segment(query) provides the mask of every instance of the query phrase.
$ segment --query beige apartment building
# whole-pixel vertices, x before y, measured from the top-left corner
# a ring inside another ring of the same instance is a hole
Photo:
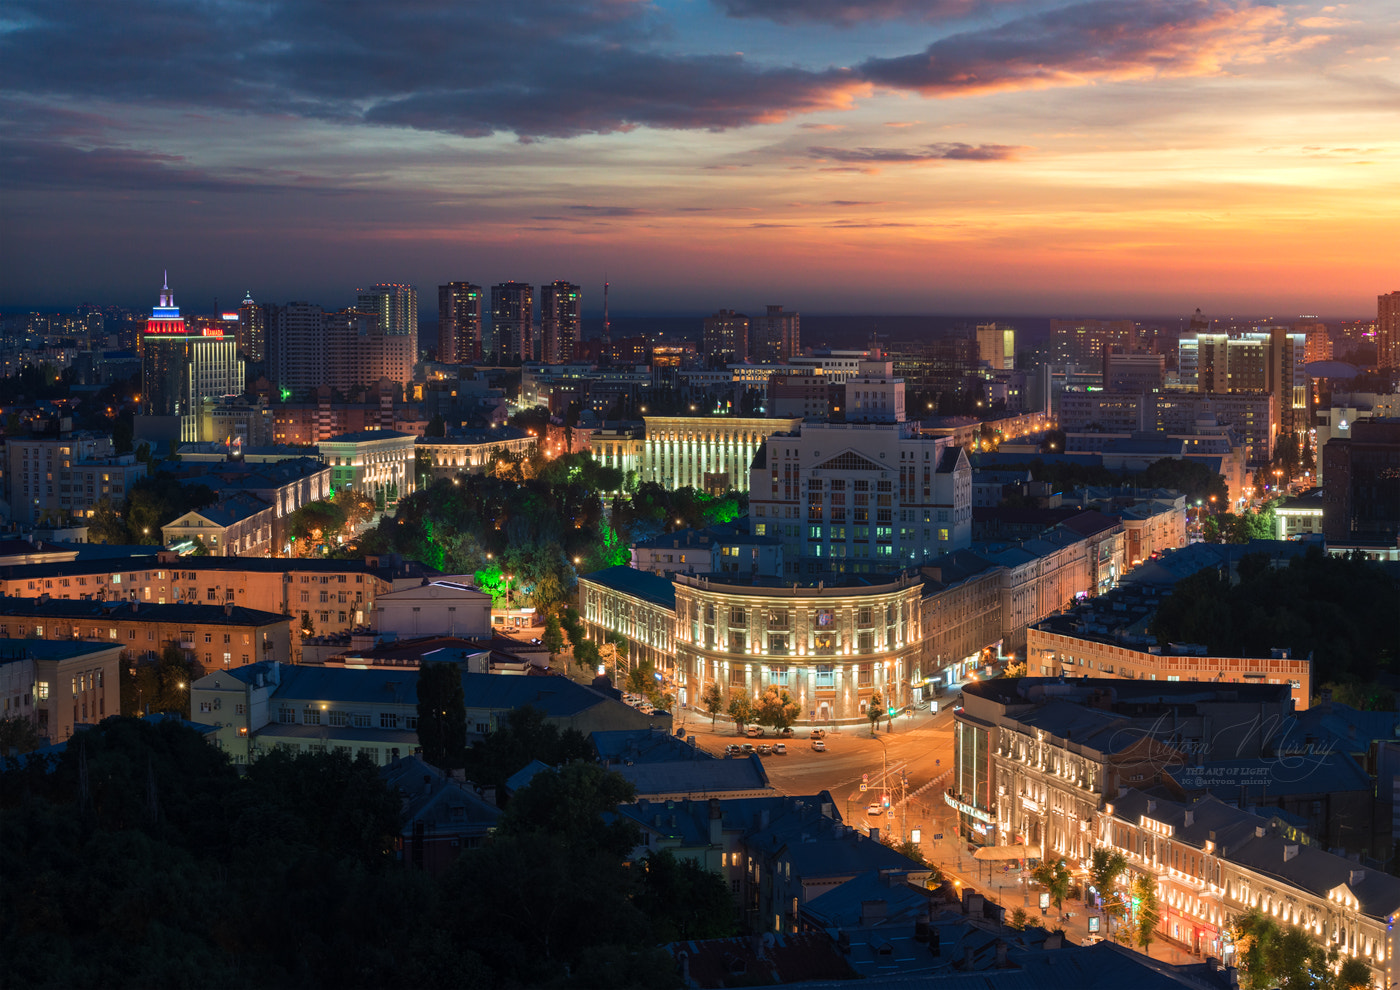
[[[115,646],[137,657],[157,655],[169,644],[176,643],[208,671],[240,666],[266,659],[287,660],[291,659],[291,620],[288,616],[231,605],[154,604],[137,601],[96,601],[9,597],[0,599],[0,638],[99,642]]]
[[[1043,623],[1027,630],[1027,651],[1028,673],[1035,676],[1106,677],[1166,682],[1187,681],[1289,685],[1300,709],[1311,704],[1312,660],[1290,657],[1285,650],[1274,651],[1276,656],[1247,658],[1206,656],[1203,649],[1183,644],[1178,654],[1143,642],[1127,643],[1104,641],[1093,631],[1068,632],[1057,619],[1053,623]]]

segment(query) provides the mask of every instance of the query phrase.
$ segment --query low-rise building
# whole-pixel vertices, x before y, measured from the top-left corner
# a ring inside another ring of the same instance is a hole
[[[1274,506],[1277,527],[1276,538],[1280,540],[1293,540],[1322,535],[1325,504],[1325,491],[1321,488],[1313,488],[1294,497],[1283,499]]]
[[[332,468],[332,489],[348,487],[391,504],[415,491],[416,437],[412,434],[386,429],[379,429],[340,434],[318,443],[322,459]]]
[[[169,644],[176,644],[208,671],[247,665],[266,659],[289,659],[291,654],[289,617],[233,605],[160,604],[138,601],[98,601],[45,598],[0,598],[0,637],[96,641],[118,646],[135,657],[157,655]]]
[[[464,849],[478,848],[494,831],[502,813],[486,791],[430,765],[417,756],[405,756],[380,769],[380,776],[388,788],[399,793],[404,824],[394,844],[397,861],[408,867],[439,875],[455,865]]]
[[[482,474],[489,470],[496,458],[503,456],[514,458],[528,457],[538,445],[538,438],[526,430],[508,426],[464,431],[443,437],[418,437],[415,448],[425,454],[434,480],[445,478],[451,479],[463,474]]]
[[[93,724],[108,716],[120,713],[120,673],[124,644],[41,640],[24,638],[2,638],[0,642],[0,697],[3,701],[3,718],[20,718],[29,721],[46,744],[58,744],[70,738],[77,727]]]
[[[1236,657],[1208,656],[1205,647],[1195,644],[1158,645],[1146,630],[1161,598],[1160,589],[1150,585],[1133,585],[1106,597],[1088,601],[1063,614],[1044,619],[1027,630],[1027,673],[1034,676],[1105,677],[1144,681],[1205,681],[1229,683],[1288,685],[1300,710],[1311,704],[1313,676],[1311,659],[1292,657],[1287,649],[1274,649],[1268,657]]]
[[[407,638],[430,636],[460,637],[490,640],[492,596],[473,587],[453,581],[437,580],[422,585],[378,594],[374,604],[374,626],[380,637]]]
[[[146,477],[146,465],[131,455],[117,456],[110,436],[82,433],[54,436],[29,436],[9,437],[6,442],[8,498],[12,521],[30,525],[42,522],[65,522],[73,517],[87,518],[104,498],[117,505],[126,498],[135,482]]]
[[[1025,845],[1027,856],[1038,858],[1059,856],[1086,861],[1094,845],[1090,825],[1105,802],[1114,800],[1123,788],[1147,788],[1162,784],[1173,768],[1185,766],[1212,752],[1263,757],[1284,737],[1284,723],[1294,707],[1287,687],[1201,683],[1146,684],[1091,678],[1066,682],[1053,678],[1029,677],[969,684],[963,689],[964,708],[954,716],[955,766],[945,802],[959,813],[959,832],[970,841],[991,846]]]
[[[1106,803],[1091,827],[1095,845],[1124,855],[1131,875],[1146,875],[1156,880],[1161,916],[1156,933],[1178,945],[1235,963],[1235,947],[1225,934],[1231,918],[1255,909],[1283,924],[1297,927],[1322,946],[1367,964],[1375,987],[1391,987],[1400,973],[1395,961],[1396,937],[1392,922],[1400,907],[1400,879],[1292,838],[1274,822],[1207,797],[1193,803],[1177,802],[1150,791],[1130,790]]]
[[[631,550],[633,568],[662,576],[677,573],[777,576],[783,572],[781,542],[774,537],[750,535],[747,518],[730,523],[705,529],[681,529],[635,544]]]
[[[79,559],[62,563],[32,564],[0,567],[0,594],[19,597],[117,602],[128,601],[162,604],[185,602],[212,605],[232,604],[255,610],[306,618],[318,634],[332,634],[370,625],[376,596],[386,592],[416,587],[439,574],[423,565],[391,555],[371,556],[356,561],[312,558],[275,559],[242,557],[182,556],[167,550],[157,554],[106,559]]]
[[[164,544],[182,554],[195,552],[201,546],[210,556],[269,557],[275,548],[273,542],[276,508],[254,494],[238,493],[203,508],[189,511],[161,527],[161,537]]]
[[[270,662],[208,674],[191,685],[191,705],[198,718],[218,726],[217,743],[238,763],[246,763],[275,748],[298,752],[342,751],[354,757],[362,754],[380,766],[418,750],[417,666],[359,668],[335,665],[287,665]],[[529,705],[542,710],[546,723],[586,733],[612,729],[643,729],[655,725],[669,730],[670,718],[663,714],[648,715],[562,676],[511,677],[465,670],[461,674],[466,703],[466,726],[470,737],[493,731],[513,710]]]

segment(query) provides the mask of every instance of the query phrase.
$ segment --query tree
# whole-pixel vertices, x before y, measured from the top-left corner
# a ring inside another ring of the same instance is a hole
[[[1020,931],[1024,930],[1027,926],[1028,921],[1027,912],[1022,908],[1018,907],[1012,910],[1010,919],[1007,924],[1010,928]]]
[[[1131,888],[1136,914],[1136,941],[1139,947],[1150,954],[1150,945],[1155,937],[1155,929],[1160,920],[1155,877],[1145,874],[1140,874],[1134,878]]]
[[[882,696],[879,692],[875,692],[869,700],[867,707],[867,716],[870,722],[872,737],[874,737],[879,719],[884,715],[884,702]]]
[[[911,839],[897,839],[891,830],[881,835],[880,840],[883,844],[916,863],[922,866],[928,866],[927,860],[918,844]],[[933,871],[938,877],[941,884],[941,872],[934,866]]]
[[[701,703],[704,710],[712,716],[712,727],[716,724],[717,716],[723,709],[723,701],[720,689],[716,682],[708,682],[701,691]]]
[[[556,654],[562,652],[564,647],[564,638],[558,617],[552,613],[546,617],[542,641],[550,656],[552,662]]]
[[[300,623],[301,631],[303,636],[311,636],[315,634],[315,628],[313,620],[309,611],[302,611],[300,619]]]
[[[692,858],[678,859],[669,849],[650,852],[641,864],[643,879],[637,902],[653,926],[653,936],[658,943],[727,937],[736,933],[736,912],[727,881],[721,874],[703,868]]]
[[[15,756],[29,753],[41,746],[43,742],[33,722],[27,718],[16,715],[8,715],[0,720],[0,757]]]
[[[737,729],[742,731],[745,725],[749,724],[753,718],[753,708],[747,697],[741,691],[731,695],[727,709],[727,713],[734,721]]]
[[[1063,857],[1053,860],[1044,860],[1031,871],[1031,878],[1046,888],[1057,910],[1061,909],[1063,901],[1068,897],[1072,881],[1072,876]]]
[[[770,685],[759,700],[753,717],[758,724],[771,726],[776,730],[780,731],[791,726],[797,719],[800,713],[800,708],[786,689]]]
[[[1121,898],[1115,888],[1118,879],[1126,870],[1128,865],[1126,859],[1121,853],[1096,846],[1092,851],[1089,872],[1090,879],[1097,892],[1106,914],[1121,913]]]
[[[1336,949],[1325,947],[1303,928],[1282,924],[1256,907],[1230,921],[1228,929],[1235,945],[1242,986],[1255,990],[1277,987],[1299,987],[1320,990],[1348,990],[1370,987],[1370,971],[1361,960],[1353,958],[1337,966],[1340,955]]]
[[[425,663],[420,667],[417,685],[418,735],[425,761],[442,769],[456,769],[465,766],[466,750],[466,708],[460,668],[456,663]]]
[[[127,528],[125,523],[118,513],[109,497],[104,497],[98,501],[88,522],[89,542],[120,545],[128,542]]]
[[[619,774],[596,763],[578,759],[558,769],[542,770],[521,790],[514,795],[499,823],[498,833],[525,838],[546,835],[575,852],[603,851],[620,858],[630,853],[641,841],[641,830],[632,820],[614,814],[618,806],[631,803],[635,798],[635,787]]]

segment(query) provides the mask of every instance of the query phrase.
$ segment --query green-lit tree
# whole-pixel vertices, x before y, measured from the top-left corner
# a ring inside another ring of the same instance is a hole
[[[1121,916],[1123,910],[1121,895],[1116,886],[1118,880],[1127,869],[1128,864],[1125,857],[1119,852],[1097,847],[1092,851],[1089,872],[1090,879],[1097,891],[1106,916],[1110,918]]]
[[[879,721],[884,715],[884,701],[882,696],[879,692],[875,692],[869,700],[867,707],[866,713],[871,725],[871,732],[873,738]]]
[[[1155,937],[1155,929],[1160,920],[1156,881],[1154,877],[1141,873],[1132,880],[1131,890],[1135,909],[1136,944],[1150,955],[1150,946]]]

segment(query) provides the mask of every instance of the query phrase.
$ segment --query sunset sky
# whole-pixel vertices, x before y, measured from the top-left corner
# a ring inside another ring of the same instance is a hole
[[[440,281],[582,282],[592,312],[607,274],[616,312],[678,313],[779,303],[811,313],[1127,314],[1176,312],[1374,315],[1376,293],[1400,289],[1400,1],[1323,5],[1180,0],[1057,2],[1006,0],[456,0],[205,0],[8,0],[0,14],[0,248],[0,306],[70,306],[84,300],[150,305],[167,267],[178,303],[199,312],[242,298],[349,305],[359,284],[411,280],[430,311]]]

